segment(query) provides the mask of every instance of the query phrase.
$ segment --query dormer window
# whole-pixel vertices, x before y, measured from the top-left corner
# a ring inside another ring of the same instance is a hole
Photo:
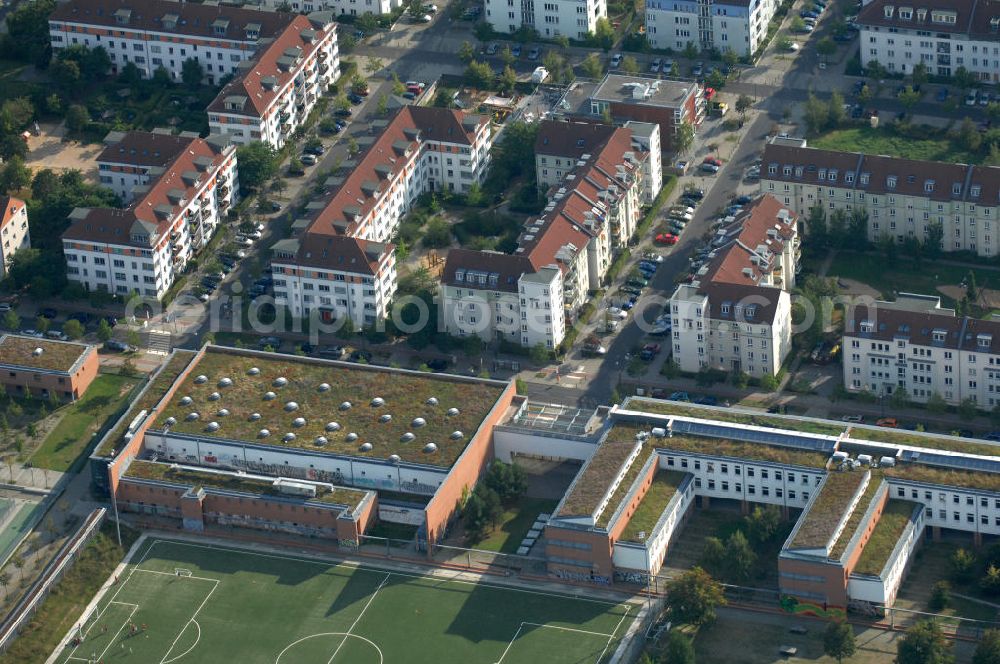
[[[991,347],[992,343],[992,334],[978,334],[977,337],[977,346],[982,349],[987,349]]]
[[[886,5],[884,8],[884,14],[885,18],[892,18],[894,13],[894,9],[895,9],[893,5]]]
[[[787,177],[787,176],[791,176],[792,172],[792,167],[790,166],[784,166],[783,169],[783,175]]]
[[[845,183],[850,184],[854,183],[854,173],[849,172],[845,174]]]
[[[931,12],[931,22],[936,23],[950,25],[955,25],[957,18],[957,13],[953,11],[936,10]]]
[[[895,189],[897,184],[897,176],[888,176],[886,181],[886,185],[887,189]]]
[[[826,169],[819,169],[818,174],[817,176],[819,181],[825,181],[827,172]]]
[[[861,173],[860,178],[860,184],[864,185],[868,185],[869,183],[870,177],[870,173],[864,172],[866,173]]]
[[[935,185],[935,180],[926,180],[924,184],[924,189],[925,193],[933,193]]]
[[[828,173],[828,180],[831,182],[836,182],[837,180],[838,175],[838,171],[835,169],[831,169]]]
[[[927,10],[923,8],[917,8],[917,20],[920,22],[924,22],[926,19]]]
[[[961,196],[962,184],[957,182],[953,184],[952,192],[953,196]]]
[[[946,339],[946,331],[942,329],[936,329],[932,331],[932,338],[934,342],[943,343]]]
[[[992,32],[996,32],[1000,31],[1000,17],[994,17],[990,19],[990,26]]]
[[[768,169],[768,173],[771,175],[776,175],[777,173],[777,164],[769,164]]]
[[[795,169],[795,177],[800,179],[803,175],[803,170],[804,170],[802,166],[797,166]]]
[[[874,327],[874,323],[870,320],[862,320],[860,326],[861,332],[865,333],[869,333],[873,332]]]
[[[912,20],[912,14],[913,10],[909,7],[901,7],[899,11],[899,18],[903,20]]]
[[[465,277],[465,271],[464,269],[460,269],[455,271],[455,281],[458,282],[463,282]]]
[[[127,25],[129,22],[131,14],[131,10],[127,9],[120,9],[115,11],[114,15],[116,23],[120,25]]]
[[[981,185],[972,185],[970,188],[970,198],[979,198],[981,191]]]

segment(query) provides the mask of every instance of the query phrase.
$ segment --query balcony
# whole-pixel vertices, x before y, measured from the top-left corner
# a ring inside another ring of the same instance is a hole
[[[322,63],[324,64],[320,64],[318,70],[321,74],[325,74],[329,69],[329,65]]]
[[[227,199],[223,199],[219,201],[218,206],[220,210],[221,211],[225,211],[230,205],[230,201]]]
[[[210,207],[211,203],[211,199],[210,197],[206,197],[201,199],[201,207],[204,213],[204,210]]]
[[[319,61],[324,61],[328,58],[328,54],[324,51],[320,51],[317,56]]]
[[[217,187],[217,191],[220,197],[224,197],[228,196],[229,192],[229,187],[225,184],[221,184]]]
[[[182,246],[176,243],[171,245],[172,252],[176,255],[182,250]]]
[[[287,123],[291,116],[291,113],[288,111],[283,111],[279,113],[279,121],[282,123]]]

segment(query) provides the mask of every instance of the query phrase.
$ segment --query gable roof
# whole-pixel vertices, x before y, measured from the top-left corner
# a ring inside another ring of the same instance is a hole
[[[298,64],[309,58],[319,45],[335,28],[335,24],[320,25],[301,15],[295,15],[288,25],[283,28],[273,41],[260,50],[248,68],[240,73],[223,87],[207,108],[208,112],[242,115],[252,117],[262,117],[281,90],[295,75]],[[234,110],[226,107],[227,98],[244,97],[250,103],[242,110]],[[288,66],[291,57],[288,53],[297,49],[298,55],[294,57],[294,65]]]
[[[463,249],[452,249],[448,253],[441,279],[443,284],[452,286],[518,293],[518,280],[524,275],[534,272],[534,267],[528,258],[491,251],[483,251]],[[465,277],[471,273],[475,275],[483,274],[487,280],[485,284],[467,281]],[[491,278],[496,275],[495,281]],[[463,277],[460,281],[459,274]]]
[[[898,2],[894,0],[872,0],[862,8],[857,18],[857,24],[864,26],[891,27],[956,34],[963,34],[989,41],[1000,41],[1000,32],[993,27],[992,20],[1000,17],[1000,0],[934,0],[931,4],[921,3]],[[936,11],[955,15],[955,22],[934,21],[933,17]],[[902,17],[900,10],[905,8],[911,10],[908,18]]]
[[[586,154],[592,154],[604,146],[616,131],[615,127],[602,122],[593,122],[579,121],[567,122],[551,120],[544,120],[540,124],[534,147],[535,154],[556,156],[577,159]]]
[[[106,26],[118,29],[125,28],[186,36],[195,36],[244,42],[254,42],[258,39],[271,38],[292,21],[294,15],[269,11],[264,11],[226,6],[164,0],[71,0],[57,5],[49,18],[50,22],[63,22]],[[256,28],[257,37],[247,37],[247,26]],[[163,21],[167,16],[171,21]],[[222,28],[223,34],[217,33]]]
[[[190,146],[197,136],[175,135],[161,132],[129,131],[127,132],[110,132],[105,140],[107,146],[97,157],[97,163],[115,163],[149,167],[164,167]]]
[[[292,264],[305,267],[313,267],[374,276],[380,272],[380,264],[384,258],[394,250],[393,245],[351,237],[307,233],[298,238],[282,240],[272,247],[272,255],[283,254],[292,258],[278,257],[272,258],[272,264]]]
[[[6,197],[0,197],[0,203],[2,203],[2,214],[0,214],[0,229],[12,221],[15,214],[26,205],[24,201],[14,197],[8,196]]]

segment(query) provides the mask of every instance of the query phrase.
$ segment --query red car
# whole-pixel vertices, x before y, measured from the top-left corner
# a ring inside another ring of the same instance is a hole
[[[675,245],[678,241],[678,236],[670,233],[661,233],[656,236],[655,241],[657,244],[666,245]]]
[[[717,166],[717,167],[721,167],[723,163],[720,159],[712,156],[707,156],[703,161],[703,163],[710,164]]]

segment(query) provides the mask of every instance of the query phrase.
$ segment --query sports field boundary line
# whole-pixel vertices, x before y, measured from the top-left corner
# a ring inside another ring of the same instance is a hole
[[[166,664],[166,662],[174,660],[168,658],[173,648],[192,622],[197,622],[196,619],[202,609],[217,589],[220,582],[219,580],[211,580],[215,582],[212,588],[207,594],[201,603],[181,629],[160,661],[160,664]],[[199,642],[200,640],[200,624],[199,626]],[[182,654],[187,654],[190,650]]]
[[[596,664],[601,664],[600,663],[609,649],[614,638],[628,614],[631,607],[626,607],[625,612],[612,633],[609,637],[604,649],[603,649],[601,654],[594,663]]]
[[[610,634],[560,626],[525,621],[521,621],[514,635],[508,643],[498,660],[492,664],[501,664],[525,627],[529,626],[544,629],[552,629],[583,634],[590,636],[608,637],[610,643],[622,621],[619,621],[614,633]],[[605,655],[607,649],[607,645],[597,660],[595,664],[599,664]]]
[[[335,650],[326,664],[332,664],[332,663],[355,628],[380,591],[388,581],[392,574],[388,571],[385,576],[377,588],[372,593],[362,610],[348,629],[343,639],[340,644]]]
[[[118,579],[148,539],[158,539],[143,532],[130,548],[123,559],[115,568],[107,579]],[[69,629],[64,636],[46,659],[44,664],[57,664],[71,641],[77,627],[76,620]],[[100,603],[115,584],[106,580],[101,587],[81,613],[81,617],[88,614],[94,607]],[[112,600],[117,596],[117,590]]]
[[[196,647],[200,641],[201,633],[201,628],[196,619],[191,619],[189,624],[193,623],[197,629],[197,637],[192,645],[188,649],[176,656],[164,661],[163,664],[168,664],[184,657]]]
[[[124,620],[119,628],[111,638],[106,646],[96,658],[97,661],[102,661],[105,655],[112,646],[117,641],[118,637],[125,628],[130,622],[135,613],[139,609],[139,605],[132,605],[133,607],[128,617]],[[66,661],[73,659],[81,659],[74,656],[79,648],[86,642],[82,640],[79,646],[74,647]],[[83,661],[89,661],[85,657]]]
[[[421,574],[371,565],[364,561],[359,561],[333,556],[325,556],[321,554],[299,554],[267,553],[248,548],[243,548],[229,544],[211,545],[168,536],[150,535],[157,538],[159,542],[219,551],[228,551],[277,560],[290,560],[336,567],[350,567],[376,572],[384,572],[396,576],[427,580],[432,580],[507,590],[548,597],[580,601],[616,607],[631,603],[635,599],[629,598],[618,601],[599,599],[573,594],[533,590],[511,584],[491,583],[485,580],[475,581],[430,573]],[[459,573],[482,577],[480,573],[459,569]]]

